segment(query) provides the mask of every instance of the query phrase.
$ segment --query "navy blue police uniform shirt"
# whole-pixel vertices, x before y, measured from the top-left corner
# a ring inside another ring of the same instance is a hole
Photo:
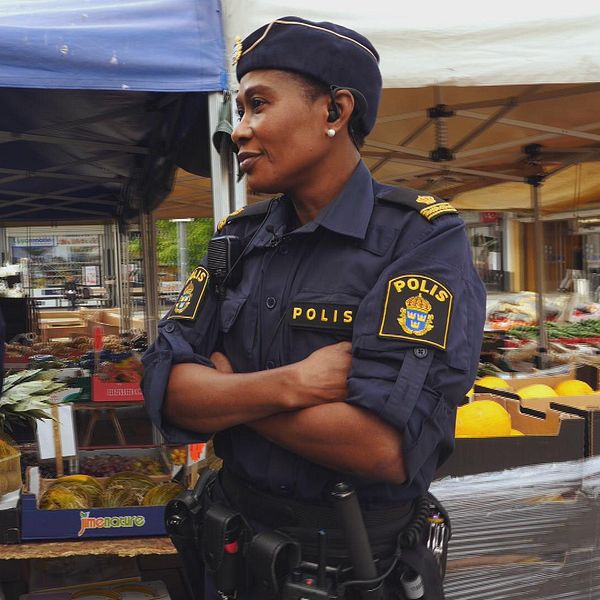
[[[5,339],[5,325],[2,313],[0,309],[0,396],[3,385],[4,365]]]
[[[300,361],[321,347],[345,340],[352,342],[352,365],[348,380],[348,403],[369,409],[397,429],[402,438],[407,480],[402,485],[354,479],[366,507],[376,507],[413,499],[426,491],[439,464],[448,457],[453,447],[456,408],[476,377],[485,315],[485,290],[474,268],[462,220],[448,203],[412,190],[383,186],[372,179],[366,166],[361,162],[340,194],[312,221],[298,227],[291,202],[284,196],[265,204],[231,218],[221,233],[240,236],[245,244],[242,281],[218,303],[207,281],[205,263],[195,270],[174,307],[160,324],[158,339],[145,355],[144,395],[152,420],[169,439],[179,444],[202,440],[203,435],[179,429],[164,421],[161,410],[171,365],[188,362],[212,366],[209,357],[217,349],[225,353],[236,372],[255,372]],[[262,490],[316,502],[339,475],[270,442],[242,424],[215,434],[215,450],[230,470]]]

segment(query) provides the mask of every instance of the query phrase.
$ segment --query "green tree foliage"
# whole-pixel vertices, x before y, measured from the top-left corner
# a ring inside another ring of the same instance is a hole
[[[209,242],[213,234],[213,218],[202,218],[186,223],[187,233],[188,264],[190,271],[195,267],[206,253]],[[178,252],[177,223],[167,220],[156,220],[157,257],[159,266],[176,266],[178,262]],[[141,239],[139,235],[135,235],[130,238],[129,247],[131,258],[141,258]]]

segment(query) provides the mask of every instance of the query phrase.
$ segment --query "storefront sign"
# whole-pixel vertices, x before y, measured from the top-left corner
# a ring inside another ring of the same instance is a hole
[[[21,236],[17,237],[12,237],[12,247],[52,247],[56,245],[54,236],[34,237]]]
[[[57,236],[57,245],[98,245],[98,235],[77,235],[75,236],[66,235],[62,236]]]
[[[494,223],[498,222],[499,218],[499,213],[494,211],[480,211],[480,222],[485,223]]]

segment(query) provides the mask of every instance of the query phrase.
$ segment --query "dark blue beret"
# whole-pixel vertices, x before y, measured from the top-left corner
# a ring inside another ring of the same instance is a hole
[[[379,55],[367,38],[352,30],[330,22],[312,22],[295,16],[287,16],[276,20],[258,29],[242,41],[238,40],[234,52],[234,59],[238,81],[251,70],[264,69],[287,70],[310,76],[328,85],[353,88],[360,91],[367,103],[367,107],[359,122],[362,135],[369,134],[375,123],[383,80],[379,68]]]

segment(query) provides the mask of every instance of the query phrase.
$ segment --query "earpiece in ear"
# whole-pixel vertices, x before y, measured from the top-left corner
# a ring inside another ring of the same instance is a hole
[[[339,117],[339,110],[336,104],[335,103],[331,105],[329,109],[327,121],[330,122],[335,122]]]
[[[331,102],[329,106],[327,122],[335,122],[340,116],[339,109],[336,103],[336,97],[337,89],[340,89],[334,86],[330,86],[330,92]]]

